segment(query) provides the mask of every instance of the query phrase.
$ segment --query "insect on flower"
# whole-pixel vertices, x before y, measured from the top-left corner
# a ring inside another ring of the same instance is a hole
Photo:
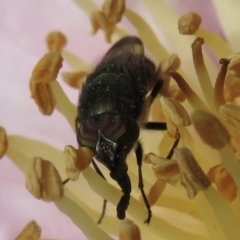
[[[140,128],[149,129],[166,130],[166,123],[147,122],[148,114],[151,104],[161,89],[163,82],[157,75],[155,66],[144,54],[144,47],[142,41],[136,37],[125,37],[112,46],[92,73],[87,77],[79,98],[78,115],[76,119],[76,130],[78,143],[80,147],[88,147],[93,150],[95,159],[103,164],[109,169],[111,178],[119,184],[123,194],[117,206],[117,216],[120,220],[125,218],[125,213],[129,205],[131,189],[131,182],[128,173],[128,169],[126,161],[127,156],[132,149],[135,151],[137,161],[139,177],[139,188],[143,197],[148,212],[148,216],[144,223],[149,224],[152,215],[150,207],[143,188],[143,183],[141,167],[142,163],[143,151],[142,144],[138,141]],[[98,174],[104,177],[93,159],[93,165]],[[100,223],[104,215],[106,206],[106,199],[104,203],[103,211],[98,223]]]

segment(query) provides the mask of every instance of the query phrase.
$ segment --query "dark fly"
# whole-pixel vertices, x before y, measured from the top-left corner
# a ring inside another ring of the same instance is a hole
[[[142,145],[139,141],[139,136],[140,128],[155,129],[166,129],[166,123],[151,123],[147,122],[148,114],[151,104],[160,91],[163,81],[158,78],[155,65],[144,55],[144,47],[142,41],[136,37],[125,37],[112,46],[92,73],[87,78],[83,87],[79,98],[78,115],[76,122],[77,139],[80,147],[88,147],[93,150],[95,159],[103,164],[109,169],[111,178],[119,184],[123,194],[117,206],[117,216],[120,220],[125,218],[125,213],[129,204],[131,189],[131,182],[128,173],[128,169],[126,161],[127,156],[133,148],[136,154],[139,176],[139,186],[148,211],[148,216],[145,223],[149,223],[151,218],[151,212],[149,204],[143,189],[143,182],[141,169],[143,153]],[[103,178],[103,176],[93,159],[94,168]]]

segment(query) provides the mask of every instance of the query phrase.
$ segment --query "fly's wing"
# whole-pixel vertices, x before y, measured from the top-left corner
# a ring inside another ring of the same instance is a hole
[[[115,63],[119,65],[124,65],[129,61],[134,62],[134,63],[137,67],[141,61],[144,60],[144,49],[142,41],[137,37],[127,37],[123,38],[113,45],[112,47],[106,54],[103,58],[100,64]]]

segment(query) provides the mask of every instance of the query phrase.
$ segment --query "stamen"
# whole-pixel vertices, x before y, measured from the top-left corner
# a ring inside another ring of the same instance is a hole
[[[240,96],[240,78],[234,77],[233,75],[229,74],[227,74],[227,76],[225,80],[224,97],[224,99],[228,102],[233,102],[235,99],[236,98]]]
[[[73,53],[69,52],[70,51],[63,50],[61,53],[63,57],[65,62],[70,66],[72,70],[77,72],[82,71],[84,71],[89,72],[91,69],[91,67],[83,60]]]
[[[240,180],[239,176],[240,168],[240,164],[236,160],[228,145],[230,142],[230,136],[227,130],[217,118],[213,115],[207,112],[201,111],[200,110],[193,113],[192,118],[193,124],[195,128],[199,135],[205,143],[218,150],[221,156],[222,162],[226,168],[233,178],[239,190],[240,188]]]
[[[55,82],[50,83],[53,92],[55,97],[56,97],[56,109],[62,114],[63,114],[66,119],[73,130],[75,133],[75,122],[76,114],[77,110],[75,105],[71,103],[67,96],[60,85],[57,81],[53,81]]]
[[[190,87],[180,74],[178,73],[174,70],[170,68],[169,68],[166,73],[174,79],[181,90],[182,90],[186,97],[193,109],[200,109],[208,111],[206,106],[202,101]]]
[[[223,56],[227,56],[231,54],[232,52],[232,50],[227,41],[220,36],[214,33],[202,28],[199,28],[195,35],[197,37],[202,37],[207,45],[211,47],[211,48],[216,54],[219,59],[223,57]]]
[[[152,206],[156,203],[159,198],[164,190],[166,186],[166,182],[162,181],[161,179],[157,179],[156,181],[150,189],[148,194],[147,197],[149,205]],[[141,202],[144,203],[143,198],[142,200],[142,195],[141,197]]]
[[[229,74],[230,74],[235,77],[240,78],[240,53],[237,53],[232,56],[231,56],[227,58],[231,61],[230,62],[228,66],[228,68]]]
[[[116,23],[120,22],[125,10],[125,0],[105,0],[102,6],[102,10],[109,19],[116,24]]]
[[[128,219],[126,219],[121,223],[119,233],[119,240],[141,240],[141,236],[140,231],[137,225],[134,224],[134,222]]]
[[[169,55],[165,48],[164,47],[159,41],[156,35],[153,30],[152,30],[148,24],[141,16],[134,12],[129,9],[126,9],[124,14],[127,19],[133,24],[138,32],[139,36],[142,40],[144,44],[157,61],[160,62],[163,58],[167,58]]]
[[[197,31],[201,24],[201,16],[194,12],[191,12],[187,14],[182,16],[178,21],[178,25],[179,33],[185,35],[193,35]]]
[[[93,35],[101,28],[103,31],[105,35],[105,39],[107,42],[111,42],[111,36],[114,30],[115,26],[115,24],[109,20],[105,14],[103,12],[99,11],[95,11],[90,15],[90,19],[92,26],[92,33]]]
[[[167,69],[172,68],[175,70],[177,70],[178,69],[180,65],[180,61],[179,57],[175,54],[171,54],[167,59],[161,61],[157,69],[157,73],[156,74],[159,78],[163,80],[163,85],[161,89],[161,94],[163,94],[165,96],[169,96],[168,92],[169,90],[170,80],[170,76],[166,74]]]
[[[51,115],[55,107],[56,103],[56,101],[53,93],[49,84],[47,83],[35,83],[34,81],[30,81],[30,86],[31,96],[34,100],[38,107],[40,111],[43,115]]]
[[[162,96],[160,99],[161,104],[163,112],[167,125],[168,132],[171,137],[175,138],[179,138],[179,134],[177,130],[177,126],[182,126],[180,125],[189,126],[191,123],[191,121],[188,115],[188,114],[181,104],[175,99],[173,98],[169,98]]]
[[[170,86],[168,90],[167,96],[172,97],[176,99],[180,102],[186,101],[185,100],[186,98],[184,94],[180,88],[179,88],[177,84],[174,84]]]
[[[225,59],[221,59],[220,62],[221,65],[222,63],[222,66],[217,77],[215,84],[214,90],[214,94],[215,106],[217,110],[221,105],[225,104],[224,93],[224,84],[227,71],[228,63],[229,65],[229,60]]]
[[[21,232],[15,239],[16,240],[27,240],[25,239],[32,240],[39,240],[41,236],[41,232],[42,230],[40,226],[33,220],[29,222],[24,228]]]
[[[77,89],[80,89],[84,83],[87,75],[88,75],[88,72],[84,71],[81,71],[77,72],[62,72],[61,75],[64,81],[70,86]]]
[[[49,51],[59,51],[59,53],[66,44],[67,42],[67,40],[64,34],[60,32],[56,31],[57,32],[51,32],[47,35],[46,40],[47,46]]]
[[[95,239],[97,235],[97,239],[112,240],[114,240],[100,228],[98,226],[89,216],[81,206],[84,204],[79,204],[78,198],[72,194],[66,189],[64,195],[62,199],[54,202],[58,209],[71,219],[72,222],[86,235],[88,239]]]
[[[31,81],[33,81],[36,83],[48,83],[57,79],[58,73],[62,66],[63,59],[60,53],[58,52],[52,52],[45,54],[38,62],[32,72]]]
[[[182,182],[186,189],[188,194],[188,197],[191,199],[195,196],[198,191],[207,189],[211,184],[209,180],[199,165],[189,149],[185,148],[176,148],[174,151],[180,171]]]
[[[198,38],[193,42],[192,47],[193,60],[195,68],[202,91],[207,102],[210,108],[210,109],[215,110],[215,108],[213,96],[213,88],[208,72],[204,63],[204,61],[201,47],[204,43],[204,39],[202,38]]]
[[[6,132],[4,128],[0,126],[0,159],[4,156],[8,148],[8,141]]]
[[[157,178],[174,186],[180,186],[181,184],[181,182],[179,172],[179,167],[176,161],[174,160],[169,159],[165,159],[156,155],[152,153],[147,153],[149,154],[144,155],[143,161],[149,164],[152,164],[152,168]]]
[[[183,106],[174,98],[170,98],[162,96],[160,99],[161,105],[162,103],[163,112],[164,114],[168,113],[171,119],[176,126],[180,126],[182,125],[187,126],[191,125],[191,121],[189,116],[187,112]]]
[[[68,178],[73,181],[76,181],[79,177],[80,172],[87,168],[90,164],[92,160],[93,154],[93,153],[89,148],[85,147],[84,147],[77,149],[69,145],[65,147],[64,151],[66,166],[66,173]]]
[[[60,176],[57,170],[51,162],[38,157],[34,157],[36,158],[33,158],[29,169],[27,173],[26,174],[26,187],[33,196],[39,199],[43,199],[43,200],[48,202],[51,201],[55,201],[60,199],[64,196],[62,181]]]
[[[227,122],[238,130],[239,133],[240,131],[240,106],[231,104],[226,104],[219,107],[219,113],[222,119]]]
[[[235,157],[239,163],[240,161],[240,152],[238,151],[239,152],[235,152]]]
[[[220,164],[215,166],[210,169],[207,175],[211,182],[215,183],[219,192],[227,201],[231,202],[235,200],[237,196],[237,187],[231,176],[221,163]]]
[[[208,112],[202,111],[203,110],[198,110],[193,112],[192,117],[193,124],[195,128],[199,135],[205,143],[216,149],[219,149],[223,147],[230,142],[230,136],[228,132],[222,124],[218,118]]]

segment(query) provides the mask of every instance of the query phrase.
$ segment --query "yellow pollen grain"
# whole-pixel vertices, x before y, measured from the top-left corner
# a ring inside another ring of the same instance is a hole
[[[185,35],[190,35],[195,34],[195,33],[198,29],[201,24],[201,16],[194,12],[191,12],[187,14],[182,16],[178,21],[178,25],[179,33]]]

